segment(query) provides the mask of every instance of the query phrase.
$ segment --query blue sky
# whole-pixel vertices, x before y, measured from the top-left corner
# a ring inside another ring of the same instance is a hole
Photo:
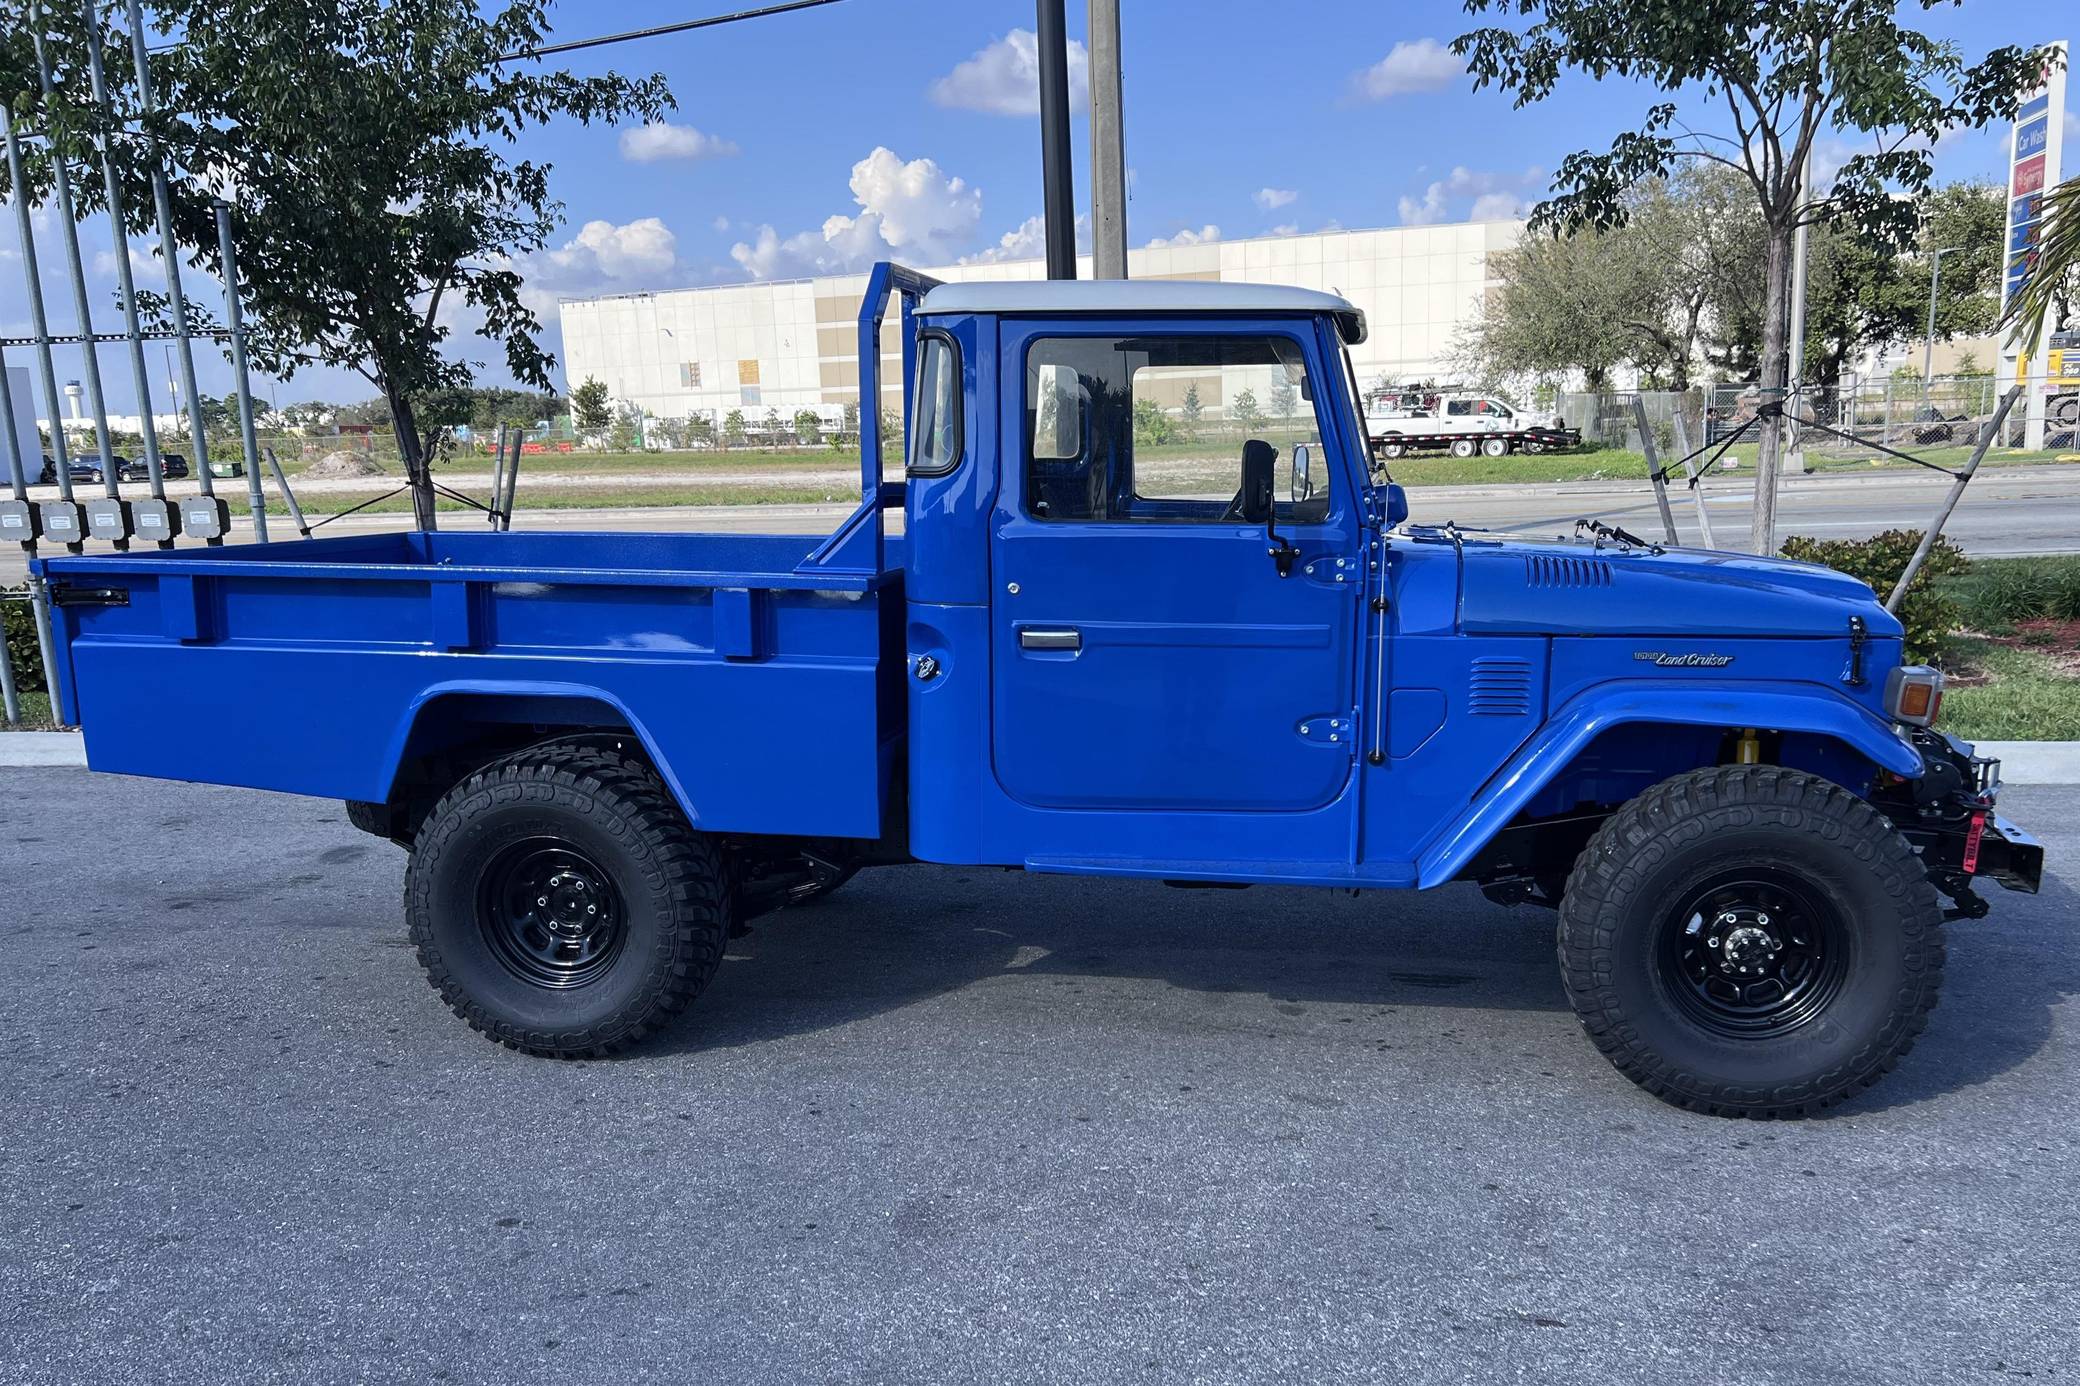
[[[680,102],[666,129],[637,132],[562,126],[531,132],[521,153],[548,162],[569,223],[524,269],[554,336],[554,298],[843,269],[887,255],[920,263],[1037,249],[1038,139],[1030,73],[1031,4],[943,0],[846,0],[814,10],[569,55],[561,60],[577,71],[660,70]],[[1569,151],[1603,146],[1653,99],[1639,87],[1567,77],[1552,100],[1519,112],[1494,90],[1478,93],[1441,47],[1470,25],[1457,3],[1324,0],[1279,6],[1228,0],[1122,0],[1131,240],[1377,226],[1515,213],[1537,200],[1549,172]],[[1924,25],[1976,57],[1998,43],[2057,39],[2048,10],[2025,0],[1969,0],[1929,11]],[[731,8],[726,3],[565,3],[553,10],[559,37],[581,37]],[[2004,163],[2006,129],[1959,135],[1938,147],[1940,178],[1997,177]],[[10,225],[0,225],[0,324],[23,331],[23,296]],[[297,377],[277,398],[361,398],[372,392],[355,377],[328,372]],[[131,407],[123,354],[104,353],[112,409]],[[1079,206],[1086,206],[1087,125],[1074,124]],[[1084,5],[1069,0],[1070,34],[1083,38]],[[61,299],[46,295],[59,331],[71,325]],[[106,249],[106,228],[93,228],[90,248]]]

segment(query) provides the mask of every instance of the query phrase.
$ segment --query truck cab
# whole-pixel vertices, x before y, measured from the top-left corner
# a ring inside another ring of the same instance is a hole
[[[900,331],[909,406],[897,477],[883,463],[878,410],[862,410],[861,504],[830,536],[409,534],[39,563],[62,619],[61,707],[83,726],[95,768],[281,789],[348,800],[354,822],[407,848],[407,915],[429,978],[450,1008],[497,1040],[546,1056],[596,1054],[634,1045],[693,999],[746,919],[820,899],[861,868],[924,862],[1161,880],[1181,887],[1275,884],[1385,890],[1473,883],[1496,901],[1557,910],[1563,978],[1586,1029],[1624,1074],[1667,1101],[1731,1115],[1801,1115],[1867,1087],[1905,1053],[1935,997],[1945,921],[1986,912],[1977,884],[2036,890],[2042,849],[1997,813],[1998,766],[1936,730],[1942,675],[1901,663],[1901,628],[1861,582],[1810,564],[1648,545],[1613,529],[1579,543],[1526,543],[1410,520],[1405,492],[1377,469],[1348,352],[1366,323],[1341,297],[1286,287],[1186,282],[943,283],[885,265],[874,272],[858,326],[865,398],[876,398],[884,323]],[[137,716],[146,689],[160,724],[234,699],[304,708],[313,733],[297,745],[163,738]]]

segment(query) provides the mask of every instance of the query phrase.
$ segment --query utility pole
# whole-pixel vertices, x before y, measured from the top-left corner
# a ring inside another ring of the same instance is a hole
[[[1932,381],[1932,358],[1936,335],[1937,313],[1941,261],[1944,256],[1956,252],[1963,248],[1953,247],[1933,251],[1932,258],[1930,296],[1923,370],[1924,400],[1925,404]]]
[[[1813,198],[1813,171],[1812,154],[1809,148],[1800,176],[1800,219],[1795,229],[1791,286],[1789,358],[1786,400],[1788,440],[1787,456],[1788,470],[1797,475],[1805,471],[1802,432],[1796,422],[1796,411],[1801,405],[1805,351],[1809,263],[1810,209]]]
[[[1069,142],[1068,60],[1064,0],[1036,0],[1036,33],[1038,54],[1047,278],[1067,280],[1076,279],[1076,263],[1072,166]]]
[[[1091,100],[1091,178],[1094,278],[1123,280],[1128,276],[1126,210],[1126,176],[1123,133],[1123,110],[1119,0],[1089,0],[1089,80]]]

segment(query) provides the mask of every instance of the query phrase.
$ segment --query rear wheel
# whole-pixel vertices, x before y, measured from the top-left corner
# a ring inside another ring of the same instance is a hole
[[[1482,450],[1487,457],[1498,458],[1507,455],[1510,450],[1510,445],[1507,440],[1499,438],[1493,438],[1485,441],[1482,446]]]
[[[732,908],[720,854],[686,820],[651,768],[615,750],[591,745],[558,745],[525,752],[476,772],[441,799],[419,830],[407,874],[406,902],[411,934],[430,981],[451,1009],[486,1036],[527,1052],[557,1057],[602,1055],[626,1047],[666,1022],[704,989],[721,960]]]
[[[1472,439],[1460,439],[1453,442],[1450,449],[1452,457],[1463,459],[1468,459],[1477,455],[1478,447]]]
[[[1791,1117],[1818,1111],[1872,1086],[1909,1050],[1936,1001],[1944,958],[1941,912],[1935,891],[1906,841],[1869,803],[1823,779],[1775,767],[1741,766],[1698,771],[1660,784],[1614,815],[1588,844],[1569,880],[1561,908],[1558,944],[1563,978],[1579,1019],[1598,1048],[1632,1081],[1675,1105],[1727,1116]]]
[[[1384,459],[1393,460],[1398,459],[1405,455],[1406,449],[1405,445],[1397,439],[1391,437],[1381,443],[1379,449],[1380,454]]]

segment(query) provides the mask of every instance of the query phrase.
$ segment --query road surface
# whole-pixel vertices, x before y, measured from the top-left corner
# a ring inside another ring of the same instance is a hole
[[[0,918],[0,1380],[15,1386],[105,1382],[1294,1382],[2061,1382],[2080,1372],[2079,1013],[2073,928],[2080,790],[2011,787],[2002,807],[2045,839],[2053,877],[2037,899],[1994,891],[1990,918],[1951,928],[1944,1000],[1896,1074],[1823,1121],[1743,1124],[1673,1111],[1618,1077],[1566,1010],[1546,911],[1491,907],[1467,886],[1428,893],[1227,892],[922,866],[869,871],[821,906],[759,922],[690,1013],[631,1056],[561,1064],[494,1048],[446,1012],[421,976],[398,915],[402,853],[349,828],[338,804],[60,770],[0,770],[0,852],[16,895]]]
[[[1426,523],[1456,522],[1531,538],[1571,532],[1576,517],[1598,517],[1649,538],[1661,537],[1654,497],[1643,482],[1574,482],[1570,483],[1409,488],[1413,520]],[[1946,532],[1976,556],[2080,552],[2080,465],[1989,468],[1976,477]],[[1835,473],[1786,478],[1780,503],[1780,533],[1828,538],[1858,538],[1889,529],[1926,527],[1945,493],[1949,479],[1933,471]],[[850,510],[846,505],[756,505],[629,509],[527,510],[524,489],[514,527],[537,530],[616,530],[828,533]],[[1722,548],[1746,549],[1750,475],[1744,472],[1716,475],[1706,490],[1716,545]],[[325,536],[407,528],[408,516],[384,514],[351,516],[321,531]],[[1684,543],[1700,542],[1693,497],[1679,486],[1671,496]],[[9,545],[0,558],[0,582],[19,582],[24,571],[20,550]],[[482,530],[482,517],[449,513],[442,525],[461,530]],[[295,538],[296,532],[285,517],[272,517],[271,538]],[[232,543],[251,539],[250,520],[235,515]]]

